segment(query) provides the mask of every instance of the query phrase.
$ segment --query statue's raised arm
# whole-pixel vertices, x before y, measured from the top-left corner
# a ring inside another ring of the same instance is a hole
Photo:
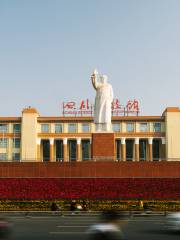
[[[96,91],[97,89],[99,84],[98,83],[97,79],[98,71],[97,72],[96,68],[91,76],[91,78],[92,84],[95,89]]]

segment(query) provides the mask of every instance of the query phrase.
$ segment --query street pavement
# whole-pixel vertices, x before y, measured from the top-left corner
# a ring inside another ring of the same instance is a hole
[[[98,216],[89,215],[81,216],[77,214],[66,216],[13,216],[13,214],[6,218],[12,226],[12,240],[51,240],[86,240],[86,232],[89,226],[98,222]],[[180,239],[180,232],[167,231],[165,227],[165,216],[129,216],[122,220],[121,225],[124,236],[125,239],[130,240],[169,240],[175,240]]]

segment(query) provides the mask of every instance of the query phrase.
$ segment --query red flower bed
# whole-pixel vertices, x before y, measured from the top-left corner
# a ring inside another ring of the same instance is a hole
[[[180,199],[180,179],[156,178],[93,178],[45,178],[47,179],[41,178],[11,178],[7,179],[0,179],[0,199],[27,199],[31,200],[40,199],[81,199],[85,198],[92,199]]]

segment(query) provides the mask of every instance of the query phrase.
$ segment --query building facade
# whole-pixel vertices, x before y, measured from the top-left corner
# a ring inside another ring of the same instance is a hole
[[[0,161],[21,161],[26,162],[30,161],[35,162],[50,162],[93,161],[92,150],[93,146],[92,137],[95,131],[93,117],[41,117],[35,108],[27,108],[22,111],[22,117],[0,117]],[[171,161],[176,160],[180,160],[180,108],[168,107],[161,116],[126,116],[112,117],[112,123],[115,145],[113,161],[157,161],[166,160]]]

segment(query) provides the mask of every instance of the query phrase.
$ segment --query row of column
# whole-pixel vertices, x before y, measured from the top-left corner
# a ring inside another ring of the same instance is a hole
[[[126,138],[124,137],[119,139],[121,140],[121,159],[122,161],[126,161]],[[151,161],[153,160],[153,138],[151,137],[149,138],[148,139],[149,153],[148,160]],[[134,138],[135,142],[135,161],[139,161],[139,140],[141,139],[137,138]],[[161,138],[162,144],[162,155],[164,155],[163,157],[165,160],[165,145],[166,143],[165,138]]]
[[[68,148],[67,143],[68,145],[68,139],[66,138],[61,139],[63,140],[63,161],[66,162],[68,161]],[[54,155],[55,157],[54,150],[54,141],[55,139],[53,138],[48,139],[50,140],[50,160],[51,162],[56,161]],[[81,161],[81,138],[75,138],[77,139],[73,139],[71,140],[76,140],[77,142],[77,161]],[[39,137],[37,140],[37,160],[40,161],[41,161],[41,140]]]
[[[126,138],[124,137],[122,138],[120,138],[121,142],[121,159],[122,161],[126,161]],[[63,159],[66,163],[68,160],[68,140],[67,138],[63,138]],[[149,138],[148,139],[148,154],[149,152],[148,160],[151,161],[153,160],[153,138],[151,137]],[[50,138],[50,161],[56,161],[54,155],[55,157],[54,150],[54,138]],[[81,161],[82,156],[81,155],[81,138],[77,138],[75,139],[77,142],[77,161]],[[139,138],[134,138],[135,148],[135,161],[139,161]],[[41,161],[41,140],[39,137],[37,140],[37,160],[40,161]],[[162,148],[161,150],[164,156],[162,158],[166,159],[165,158],[165,138],[161,138]],[[90,139],[89,139],[90,141],[92,140]],[[129,139],[128,137],[127,139]],[[142,137],[141,139],[143,139]]]

